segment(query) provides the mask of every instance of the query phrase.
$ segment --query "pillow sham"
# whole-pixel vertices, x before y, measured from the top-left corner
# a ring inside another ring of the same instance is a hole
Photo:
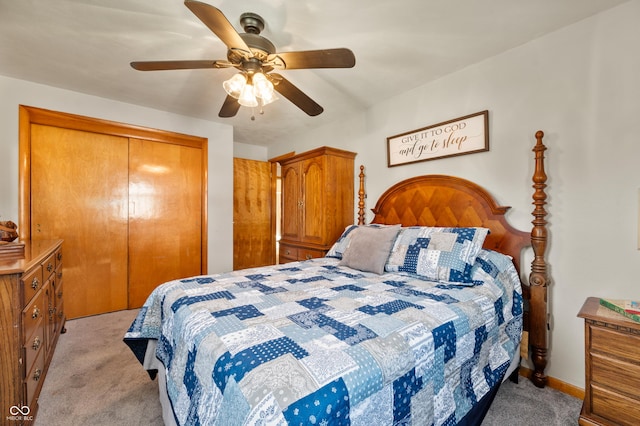
[[[359,228],[365,227],[366,228],[383,228],[393,226],[400,226],[398,225],[369,224],[367,225],[350,225],[346,227],[342,234],[329,250],[325,256],[333,258],[342,259],[343,255],[351,240],[353,231]]]
[[[468,283],[472,282],[471,275],[471,269],[489,231],[487,228],[458,227],[410,227],[401,229],[397,237],[384,270],[391,272],[406,272],[419,275],[435,281],[444,281]]]
[[[390,252],[396,237],[400,229],[400,225],[382,227],[362,226],[350,232],[350,241],[343,254],[342,259],[339,264],[355,269],[366,272],[372,272],[378,274],[382,274]]]

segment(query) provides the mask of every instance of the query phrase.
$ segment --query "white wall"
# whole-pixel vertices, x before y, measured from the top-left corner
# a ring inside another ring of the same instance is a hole
[[[218,272],[227,271],[232,268],[233,260],[232,222],[233,210],[232,160],[233,156],[233,130],[231,126],[191,118],[68,91],[15,79],[0,76],[0,150],[1,154],[0,175],[0,220],[11,220],[18,223],[18,108],[19,104],[130,124],[193,135],[208,138],[209,169],[208,176],[208,272]]]
[[[251,160],[262,161],[267,161],[268,159],[267,155],[268,151],[267,147],[253,145],[235,142],[233,150],[233,156],[239,158]]]
[[[640,2],[628,2],[618,7],[381,103],[366,111],[315,131],[292,137],[269,150],[269,158],[295,149],[299,152],[325,144],[357,152],[356,163],[366,166],[367,209],[371,208],[384,190],[395,182],[416,175],[438,173],[460,176],[477,182],[491,191],[500,203],[513,206],[507,217],[520,229],[530,229],[534,133],[540,129],[546,133],[550,243],[548,249],[551,283],[549,294],[552,317],[548,375],[579,387],[584,387],[583,323],[576,315],[586,297],[640,298],[640,253],[637,248],[638,222],[638,189],[640,185],[640,144],[635,127],[640,113],[640,59],[637,53],[640,36]],[[490,151],[390,168],[386,166],[386,137],[409,131],[486,109],[489,110]]]

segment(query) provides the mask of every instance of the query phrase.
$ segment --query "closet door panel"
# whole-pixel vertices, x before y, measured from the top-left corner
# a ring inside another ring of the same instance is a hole
[[[64,269],[65,295],[65,309],[68,319],[125,309],[127,305],[128,159],[128,138],[42,125],[31,124],[31,238],[36,239],[64,239],[65,250]]]
[[[202,149],[131,138],[129,156],[129,309],[140,307],[154,288],[160,284],[174,279],[201,274],[202,196]]]
[[[268,162],[234,158],[234,208],[233,225],[234,245],[233,270],[275,264],[275,246],[274,239],[275,235],[273,201],[275,188],[272,182],[272,164]]]

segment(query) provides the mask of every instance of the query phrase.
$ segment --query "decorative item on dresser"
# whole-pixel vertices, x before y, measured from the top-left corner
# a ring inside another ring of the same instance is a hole
[[[281,236],[279,251],[279,263],[323,257],[348,225],[353,224],[354,198],[354,163],[355,153],[328,147],[322,147],[280,160],[282,181],[282,217]]]
[[[38,396],[56,345],[59,334],[64,332],[65,319],[63,301],[62,258],[62,240],[40,240],[36,241],[24,241],[24,256],[17,258],[0,258],[0,323],[2,330],[0,337],[0,402],[1,418],[10,420],[12,424],[31,423],[37,412]]]
[[[640,323],[627,318],[600,304],[600,298],[588,297],[578,315],[585,322],[585,397],[579,421],[579,425],[637,425],[640,420]]]

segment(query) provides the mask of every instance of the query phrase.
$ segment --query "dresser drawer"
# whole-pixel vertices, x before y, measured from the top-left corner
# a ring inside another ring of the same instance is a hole
[[[22,312],[23,341],[22,344],[26,346],[26,339],[30,338],[35,333],[40,329],[43,330],[44,324],[43,326],[45,316],[48,315],[48,311],[46,303],[45,291],[40,291],[27,306]],[[40,331],[41,335],[42,331]]]
[[[640,336],[632,334],[624,333],[614,330],[598,326],[591,325],[591,348],[592,352],[597,352],[606,353],[620,358],[629,360],[636,363],[640,363],[640,350],[630,350],[630,348],[640,348]]]
[[[284,263],[296,261],[298,260],[298,248],[285,245],[281,245],[279,252],[280,263]]]
[[[637,400],[618,394],[595,384],[591,384],[590,388],[591,392],[591,413],[608,421],[616,425],[621,425],[636,426],[640,417],[640,405]]]
[[[42,264],[43,270],[43,276],[46,280],[51,274],[55,272],[56,268],[56,255],[57,251],[56,251],[46,258]]]
[[[25,339],[24,349],[25,359],[25,371],[31,371],[40,353],[45,345],[44,328],[44,321],[41,321],[42,326],[38,328],[34,334]]]
[[[42,267],[41,265],[34,268],[22,277],[21,280],[22,287],[24,288],[24,295],[23,306],[26,306],[31,300],[36,293],[42,288],[44,284]]]
[[[28,371],[24,381],[26,388],[27,404],[33,408],[33,402],[34,396],[37,390],[40,383],[44,378],[45,356],[44,358],[45,350],[40,350],[30,370],[26,370]]]
[[[326,251],[321,250],[303,249],[302,248],[298,250],[299,257],[297,258],[300,260],[307,260],[315,258],[320,258],[325,256]]]
[[[615,390],[616,393],[623,393],[637,400],[636,404],[640,405],[640,396],[638,396],[638,390],[640,390],[640,365],[633,364],[609,357],[598,354],[592,354],[591,377],[591,382]]]

